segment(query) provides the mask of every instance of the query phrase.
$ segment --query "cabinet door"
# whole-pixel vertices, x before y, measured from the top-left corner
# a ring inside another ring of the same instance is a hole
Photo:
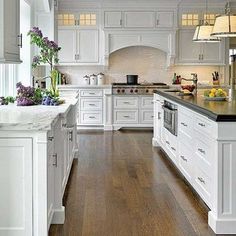
[[[143,27],[144,28],[151,28],[155,26],[155,16],[154,12],[139,12],[133,11],[135,12],[125,12],[124,15],[124,26],[127,28]]]
[[[3,19],[4,25],[1,27],[4,27],[4,48],[5,56],[7,61],[21,62],[20,59],[20,51],[19,44],[21,43],[20,34],[19,30],[20,30],[20,19],[19,15],[20,11],[19,0],[6,0],[8,1],[4,1],[4,14],[0,17],[4,17],[4,21]]]
[[[80,30],[78,31],[77,32],[77,62],[89,63],[93,63],[98,62],[98,30]]]
[[[59,29],[58,32],[58,44],[61,48],[61,50],[59,52],[59,63],[71,63],[76,62],[76,30]]]
[[[162,28],[166,27],[164,28],[169,28],[173,27],[173,18],[174,20],[173,12],[157,12],[157,14],[156,19],[157,17],[156,25],[159,29],[160,26],[160,28],[164,27]]]
[[[104,14],[104,23],[105,27],[109,27],[118,28],[122,27],[122,12],[116,11],[106,11]]]
[[[224,48],[224,41],[219,43],[203,43],[202,46],[202,51],[203,49],[202,56],[203,54],[202,59],[204,63],[215,63],[224,64],[224,49],[222,51],[222,44]]]
[[[32,228],[33,223],[32,220],[32,204],[33,206],[32,197],[33,192],[32,185],[32,160],[33,160],[32,156],[33,150],[32,145],[32,139],[28,138],[0,138],[0,187],[1,191],[0,198],[0,235],[17,235],[22,236],[29,235],[33,235]]]
[[[192,41],[194,33],[194,31],[192,30],[182,30],[180,31],[179,32],[179,63],[199,63],[200,59],[201,49],[201,44]]]
[[[47,199],[48,207],[47,205],[48,215],[48,224],[51,224],[52,219],[54,210],[54,181],[55,163],[55,155],[56,155],[54,151],[54,142],[53,134],[50,132],[49,131],[47,150],[47,188],[48,194]]]

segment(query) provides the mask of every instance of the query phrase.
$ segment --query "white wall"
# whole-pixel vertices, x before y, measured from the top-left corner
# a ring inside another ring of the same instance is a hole
[[[199,81],[207,81],[211,82],[211,73],[215,71],[221,72],[220,73],[223,78],[222,70],[224,70],[218,66],[176,66],[170,69],[166,70],[166,53],[157,49],[146,47],[130,47],[123,49],[119,50],[111,54],[109,58],[109,68],[106,70],[100,67],[82,67],[76,66],[60,67],[59,70],[63,73],[65,73],[70,80],[72,84],[81,84],[84,75],[96,74],[100,72],[104,72],[106,76],[106,83],[119,82],[125,82],[126,78],[126,74],[138,74],[140,78],[139,82],[164,82],[170,84],[172,81],[173,73],[175,72],[185,78],[191,78],[191,73],[197,73],[198,75]]]

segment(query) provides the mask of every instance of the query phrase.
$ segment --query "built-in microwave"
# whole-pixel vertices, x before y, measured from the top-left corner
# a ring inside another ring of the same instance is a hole
[[[164,123],[164,127],[171,133],[176,136],[177,136],[177,122],[178,114],[177,105],[174,104],[168,101],[164,100],[164,105],[162,106],[164,113],[164,117],[163,121]]]

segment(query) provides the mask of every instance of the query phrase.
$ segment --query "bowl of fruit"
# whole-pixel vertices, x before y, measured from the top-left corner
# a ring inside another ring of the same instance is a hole
[[[181,85],[181,89],[184,90],[188,90],[189,92],[193,92],[195,88],[195,85]]]
[[[213,88],[209,90],[205,90],[204,93],[204,99],[210,101],[222,101],[226,100],[227,96],[227,92],[224,90],[220,88],[218,89]]]

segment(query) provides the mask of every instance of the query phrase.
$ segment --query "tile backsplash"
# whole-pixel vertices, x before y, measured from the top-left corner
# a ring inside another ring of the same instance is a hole
[[[169,84],[172,83],[172,80],[174,72],[181,76],[185,78],[191,78],[191,73],[197,73],[198,75],[199,81],[206,82],[212,82],[212,77],[211,75],[213,71],[218,71],[220,75],[221,80],[223,80],[223,67],[217,66],[176,66],[166,69],[166,53],[160,50],[154,48],[146,47],[137,47],[130,47],[116,51],[109,56],[109,68],[105,70],[98,66],[68,66],[58,67],[61,72],[66,74],[69,79],[71,84],[83,84],[83,75],[97,74],[100,72],[104,73],[106,77],[106,83],[119,82],[125,82],[127,74],[139,74],[139,82],[164,82]]]

